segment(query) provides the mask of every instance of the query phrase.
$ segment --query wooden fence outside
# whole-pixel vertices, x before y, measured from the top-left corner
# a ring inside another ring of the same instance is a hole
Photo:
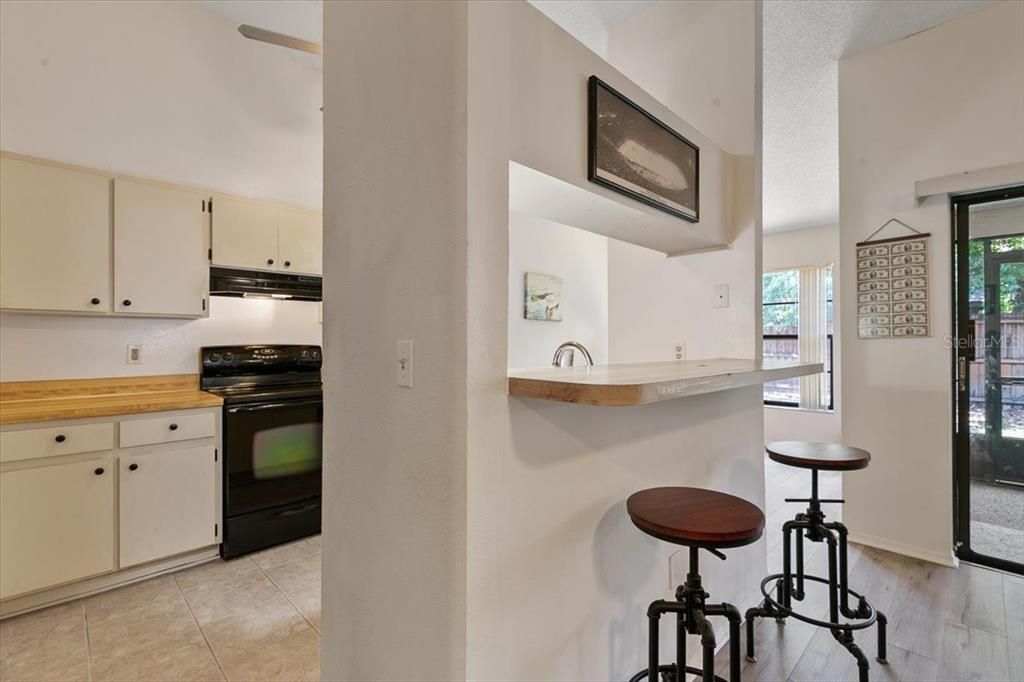
[[[1024,318],[1020,319],[1003,319],[1001,327],[1001,341],[1002,377],[1024,377]],[[977,361],[970,363],[970,393],[972,401],[984,401],[985,397],[984,324],[983,320],[976,320],[975,338],[977,343],[976,352]],[[799,340],[791,338],[765,338],[763,344],[763,352],[765,358],[795,358],[799,356]],[[1004,386],[1003,404],[1024,405],[1024,385]],[[779,334],[797,334],[795,327],[775,330]]]

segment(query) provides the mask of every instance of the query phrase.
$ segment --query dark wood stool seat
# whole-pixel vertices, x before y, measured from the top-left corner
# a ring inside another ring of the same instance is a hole
[[[765,524],[764,514],[757,506],[736,496],[712,490],[688,487],[661,487],[638,491],[627,499],[627,511],[634,524],[645,533],[667,542],[694,547],[715,548],[737,547],[752,543],[762,536]]]
[[[868,467],[871,457],[870,453],[861,449],[840,444],[819,442],[791,441],[770,442],[766,447],[770,459],[785,465],[801,468],[829,471],[846,471],[862,469]]]

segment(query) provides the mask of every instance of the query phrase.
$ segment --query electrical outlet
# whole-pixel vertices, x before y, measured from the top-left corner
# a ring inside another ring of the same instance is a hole
[[[714,287],[714,308],[729,308],[729,284],[719,284]]]
[[[413,388],[413,340],[401,340],[397,342],[397,382],[398,386],[402,387]]]
[[[681,360],[685,361],[686,357],[686,343],[677,344],[674,348],[674,356],[676,360]]]
[[[142,364],[142,346],[140,345],[129,344],[127,347],[127,364]]]
[[[672,553],[669,557],[669,570],[668,574],[669,586],[669,593],[674,594],[675,588],[680,585],[686,582],[686,578],[689,568],[689,549],[685,550],[678,550]]]

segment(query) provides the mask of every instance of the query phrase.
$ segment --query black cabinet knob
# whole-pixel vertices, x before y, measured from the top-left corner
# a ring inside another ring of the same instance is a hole
[[[103,467],[99,467],[94,470],[94,474],[98,476],[103,475],[104,471],[105,471]]]
[[[90,301],[92,305],[99,305],[101,301],[98,297],[93,297]]]
[[[274,264],[274,260],[272,259],[268,259],[267,261],[267,265],[272,265]]]
[[[138,469],[139,468],[137,463],[133,463],[128,466],[130,471],[134,471]]]
[[[66,436],[63,434],[58,434],[55,438],[55,442],[60,443],[62,443],[66,441]]]
[[[178,429],[178,425],[175,423],[171,423],[169,426],[169,430],[174,431],[175,431]]]
[[[291,263],[291,262],[287,260],[284,262],[284,266],[286,267],[290,267]]]
[[[132,301],[129,299],[124,299],[122,303],[124,307],[128,307],[132,305]]]

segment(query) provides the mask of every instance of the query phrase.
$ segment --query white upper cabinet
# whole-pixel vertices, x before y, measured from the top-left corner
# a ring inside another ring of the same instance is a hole
[[[253,269],[278,269],[278,208],[271,204],[222,196],[214,196],[212,213],[213,253],[213,265]]]
[[[209,235],[205,210],[205,197],[198,191],[117,177],[114,186],[114,311],[124,314],[202,316],[206,314],[209,283],[208,261]]]
[[[111,260],[111,180],[103,174],[5,156],[0,157],[0,308],[44,311],[107,312],[112,311]]]
[[[322,274],[322,218],[319,212],[285,208],[279,210],[279,258],[282,271],[318,275]]]

